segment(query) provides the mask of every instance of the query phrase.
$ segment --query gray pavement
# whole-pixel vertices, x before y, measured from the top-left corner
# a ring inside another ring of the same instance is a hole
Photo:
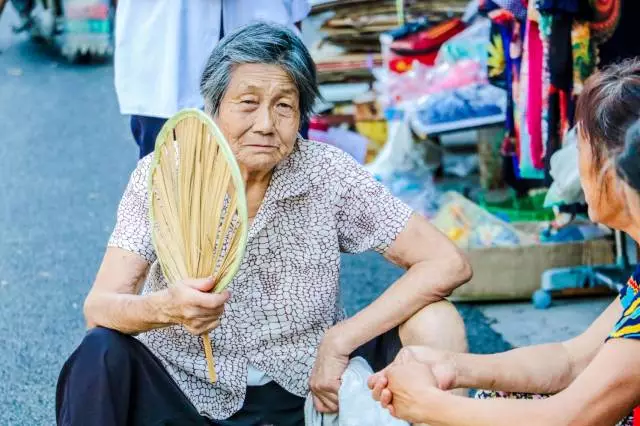
[[[54,425],[54,393],[57,374],[62,363],[83,335],[82,304],[101,257],[104,245],[114,221],[115,208],[136,157],[136,150],[129,138],[127,121],[119,115],[112,80],[113,74],[111,66],[67,66],[45,48],[28,42],[8,43],[5,38],[3,52],[0,57],[0,157],[0,425]]]
[[[45,47],[12,36],[7,29],[13,15],[9,9],[0,23],[0,175],[0,425],[54,425],[54,398],[57,375],[63,362],[83,336],[82,303],[94,276],[115,218],[116,207],[131,170],[135,164],[137,151],[130,136],[127,119],[119,114],[113,86],[113,70],[110,64],[96,65],[68,65]],[[344,257],[342,279],[345,304],[351,313],[365,306],[383,290],[400,272],[373,254]],[[512,344],[491,328],[490,324],[511,323],[517,319],[508,307],[499,312],[483,311],[472,305],[460,305],[468,330],[472,351],[484,353],[508,349]],[[531,314],[525,319],[535,325],[541,314]],[[543,332],[538,340],[546,339]]]

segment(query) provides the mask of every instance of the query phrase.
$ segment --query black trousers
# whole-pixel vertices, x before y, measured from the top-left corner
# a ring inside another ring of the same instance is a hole
[[[113,330],[98,327],[89,331],[79,346],[63,366],[57,385],[56,398],[56,416],[58,425],[71,426],[211,426],[243,426],[262,425],[291,426],[304,424],[304,399],[288,392],[273,381],[265,385],[248,387],[244,404],[241,410],[228,419],[215,421],[202,417],[166,371],[158,359],[137,339]],[[397,328],[360,347],[352,356],[363,356],[376,371],[391,363],[401,346]]]

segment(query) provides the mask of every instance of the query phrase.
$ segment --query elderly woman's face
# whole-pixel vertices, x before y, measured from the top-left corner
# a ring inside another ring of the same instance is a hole
[[[298,90],[286,72],[280,66],[261,64],[243,64],[236,67],[215,119],[230,144],[238,162],[250,172],[269,171],[279,162],[290,154],[294,146],[300,124],[299,99]]]
[[[616,176],[614,167],[609,167],[603,172],[603,164],[597,164],[590,145],[586,137],[579,132],[578,141],[580,180],[589,209],[589,216],[592,221],[603,224],[616,229],[624,230],[629,226],[631,219],[626,207],[625,198]],[[608,161],[604,158],[603,162]]]

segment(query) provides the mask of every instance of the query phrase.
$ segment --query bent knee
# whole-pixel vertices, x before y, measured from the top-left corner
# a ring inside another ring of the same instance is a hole
[[[438,348],[463,352],[467,350],[467,341],[464,323],[462,318],[455,306],[449,301],[445,300],[433,303],[421,309],[400,327],[400,335],[403,345],[426,345]]]
[[[133,342],[134,338],[114,330],[102,327],[96,327],[88,331],[78,348],[78,353],[83,355],[92,356],[98,356],[109,361],[119,362],[128,357],[129,347]]]

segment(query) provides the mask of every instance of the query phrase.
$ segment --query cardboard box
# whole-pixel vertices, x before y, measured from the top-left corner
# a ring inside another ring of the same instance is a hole
[[[433,224],[467,252],[473,268],[474,275],[472,280],[455,291],[450,299],[456,301],[478,301],[519,300],[531,298],[532,294],[541,287],[541,275],[548,269],[571,266],[613,264],[615,259],[614,246],[612,239],[600,239],[587,241],[558,243],[539,243],[538,238],[541,223],[535,222],[506,223],[456,192],[447,192],[442,198],[442,205],[438,213],[432,220]]]
[[[545,244],[471,249],[467,251],[474,273],[473,279],[456,290],[450,299],[454,301],[489,301],[530,299],[533,293],[540,288],[542,272],[552,268],[585,265],[610,264],[615,262],[613,241],[606,239],[581,242]]]

